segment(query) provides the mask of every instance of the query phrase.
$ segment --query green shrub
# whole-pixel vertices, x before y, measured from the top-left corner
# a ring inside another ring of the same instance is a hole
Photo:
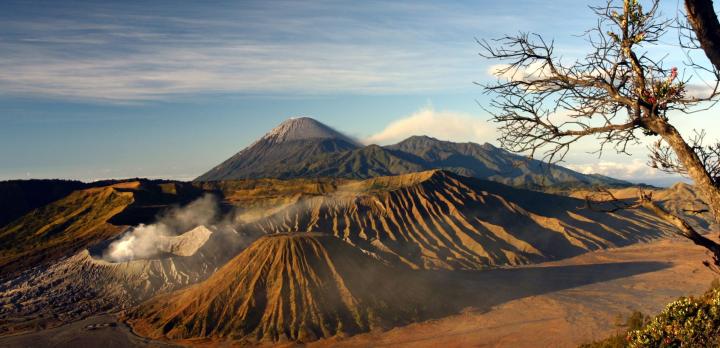
[[[720,289],[715,288],[698,298],[691,297],[687,298],[681,298],[671,303],[647,325],[641,329],[630,332],[628,338],[628,347],[720,347]]]
[[[627,329],[603,340],[581,345],[580,348],[605,348],[628,347],[637,348],[644,347],[720,347],[720,279],[714,279],[706,293],[697,298],[693,297],[681,298],[667,305],[661,313],[652,319],[636,311],[631,314],[623,326]]]
[[[616,325],[622,329],[621,331],[605,339],[580,345],[580,348],[622,348],[627,347],[627,340],[629,332],[640,329],[650,321],[650,317],[638,311],[633,311],[623,323],[623,317],[619,314]]]

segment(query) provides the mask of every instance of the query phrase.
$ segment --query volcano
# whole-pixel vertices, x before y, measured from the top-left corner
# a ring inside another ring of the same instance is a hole
[[[127,314],[128,321],[135,331],[142,335],[155,338],[176,339],[203,338],[268,341],[309,341],[337,335],[348,335],[367,331],[375,327],[388,327],[412,320],[422,313],[413,299],[413,285],[403,280],[402,273],[386,266],[339,239],[325,234],[304,233],[300,234],[279,234],[262,237],[228,263],[207,280],[185,290],[155,297]]]
[[[212,181],[259,178],[315,178],[322,177],[364,179],[382,176],[405,174],[435,169],[447,170],[461,175],[494,181],[517,187],[536,189],[603,186],[619,187],[630,186],[628,182],[598,175],[587,175],[559,166],[517,155],[489,144],[461,143],[440,140],[427,136],[413,136],[397,144],[386,146],[370,145],[364,146],[347,136],[309,117],[288,119],[248,147],[196,179],[196,181]]]
[[[357,142],[326,125],[308,117],[290,118],[285,121],[248,147],[244,149],[196,179],[198,181],[212,181],[259,177],[281,177],[280,173],[291,167],[302,166],[307,160],[331,153],[340,152],[356,149],[360,147]]]

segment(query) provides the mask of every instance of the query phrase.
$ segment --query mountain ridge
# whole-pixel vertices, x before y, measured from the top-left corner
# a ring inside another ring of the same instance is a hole
[[[391,264],[403,264],[414,269],[456,269],[475,270],[489,267],[518,265],[569,257],[593,250],[619,246],[669,235],[672,228],[644,211],[628,211],[610,215],[585,209],[580,199],[515,188],[495,182],[461,176],[451,172],[440,170],[429,171],[352,181],[336,185],[334,189],[321,195],[310,195],[293,201],[276,211],[267,210],[266,215],[252,223],[261,233],[322,231],[334,235]]]
[[[247,147],[199,177],[194,181],[215,181],[254,178],[277,178],[281,179],[323,177],[362,179],[380,176],[395,175],[434,169],[445,169],[461,175],[494,181],[518,187],[537,189],[552,187],[631,186],[628,182],[604,176],[582,174],[567,168],[514,154],[488,143],[480,144],[471,142],[459,143],[441,140],[425,135],[412,136],[396,144],[381,146],[374,144],[362,146],[351,138],[309,117],[304,117],[287,120]]]

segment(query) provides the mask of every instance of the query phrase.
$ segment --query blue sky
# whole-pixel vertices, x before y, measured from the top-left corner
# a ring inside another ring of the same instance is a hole
[[[559,51],[569,58],[583,55],[582,32],[595,21],[587,6],[598,2],[529,0],[457,2],[337,1],[197,1],[109,2],[95,1],[1,1],[0,5],[0,179],[29,178],[69,178],[87,180],[136,176],[191,179],[235,153],[286,118],[299,115],[311,116],[357,138],[386,144],[411,133],[424,133],[455,141],[494,142],[493,126],[477,103],[487,103],[487,98],[473,82],[488,82],[491,63],[479,57],[475,38],[493,38],[522,31],[536,32],[555,39]],[[633,179],[655,174],[644,169],[643,145],[632,158],[609,154],[601,160],[609,165],[598,168],[599,161],[579,147],[567,161],[574,167]],[[707,127],[711,115],[682,125],[689,129],[698,125]],[[675,17],[678,5],[670,0],[662,12]],[[672,41],[660,49],[674,50]]]

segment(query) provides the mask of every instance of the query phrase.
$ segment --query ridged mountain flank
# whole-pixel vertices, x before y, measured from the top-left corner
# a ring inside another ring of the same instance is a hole
[[[307,162],[327,154],[352,150],[361,147],[353,139],[311,118],[305,117],[288,119],[266,134],[260,139],[222,163],[196,179],[198,181],[214,181],[234,179],[270,177],[275,178],[288,177],[284,173],[290,168],[302,167]]]
[[[311,118],[305,117],[287,120],[250,146],[196,179],[196,181],[211,181],[252,178],[308,178],[325,177],[361,179],[382,176],[404,174],[426,170],[439,169],[447,170],[461,175],[490,180],[518,187],[538,189],[548,187],[558,188],[602,186],[629,186],[627,182],[597,175],[585,175],[557,165],[552,165],[514,154],[489,144],[445,142],[428,136],[413,136],[395,145],[383,146],[374,145],[362,146],[343,134]]]
[[[254,341],[309,341],[327,337],[365,332],[376,326],[384,327],[410,321],[417,316],[416,307],[407,301],[413,296],[402,290],[401,278],[389,268],[335,237],[321,234],[304,233],[300,234],[280,234],[262,237],[230,261],[207,280],[187,289],[155,297],[127,314],[128,322],[137,333],[154,338],[177,339],[244,339]]]
[[[295,199],[280,209],[267,209],[267,216],[254,220],[255,228],[265,233],[317,231],[334,235],[389,263],[402,264],[418,269],[481,269],[490,266],[518,265],[574,256],[588,251],[631,244],[671,234],[673,228],[644,210],[631,210],[609,214],[586,209],[584,200],[511,187],[494,182],[465,177],[446,171],[435,170],[394,176],[339,182],[334,186],[328,186],[322,195],[310,195]]]
[[[439,140],[428,136],[413,136],[397,144],[385,147],[390,151],[394,152],[410,161],[419,163],[428,169],[444,169],[461,175],[494,181],[517,187],[529,188],[552,187],[587,187],[595,185],[614,186],[629,186],[629,183],[616,179],[594,175],[586,175],[558,165],[550,164],[537,160],[514,154],[488,143],[480,144],[470,142],[464,143],[457,143]]]

